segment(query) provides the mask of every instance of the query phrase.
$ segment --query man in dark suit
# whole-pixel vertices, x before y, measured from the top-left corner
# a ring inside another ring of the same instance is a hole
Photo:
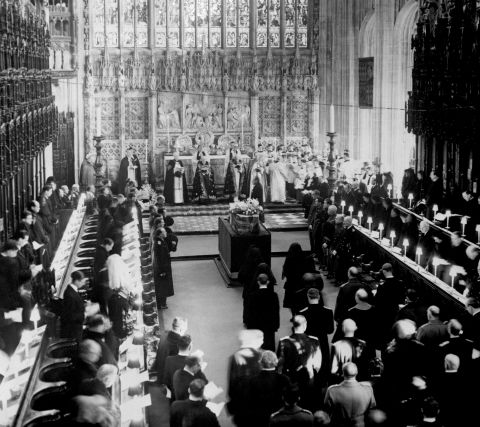
[[[186,334],[179,338],[178,343],[178,354],[166,357],[166,359],[163,378],[163,382],[171,391],[173,387],[173,376],[176,371],[184,368],[186,358],[190,355],[191,349],[191,343],[192,341],[190,335]]]
[[[168,356],[177,355],[179,350],[178,346],[180,339],[186,332],[188,327],[188,323],[186,319],[179,317],[174,317],[172,324],[172,330],[167,330],[161,333],[158,344],[156,358],[152,369],[157,372],[157,377],[159,380],[163,379],[166,360]]]
[[[442,357],[442,358],[448,354],[453,354],[458,356],[460,361],[460,372],[467,372],[471,365],[473,354],[473,341],[462,336],[463,331],[462,329],[462,325],[457,319],[452,319],[447,323],[447,328],[449,336],[449,339],[440,344],[439,347]]]
[[[348,280],[345,284],[341,285],[338,292],[334,314],[334,318],[339,325],[346,317],[349,309],[356,304],[355,297],[356,291],[361,288],[366,288],[365,284],[362,283],[358,278],[359,272],[356,267],[350,267],[348,271]]]
[[[278,296],[269,285],[269,280],[267,274],[259,274],[257,281],[258,288],[249,295],[245,319],[245,322],[248,329],[258,329],[262,331],[264,335],[264,341],[262,348],[273,351],[275,350],[275,332],[278,330],[280,322],[280,312]]]
[[[103,241],[97,248],[94,261],[93,270],[94,283],[93,284],[93,290],[94,296],[91,298],[95,301],[99,302],[102,312],[107,313],[107,304],[112,292],[108,285],[108,273],[106,269],[106,262],[113,248],[114,244],[113,240],[107,237]]]
[[[249,383],[248,395],[249,401],[248,406],[248,410],[251,417],[252,425],[259,426],[266,426],[268,425],[271,414],[281,409],[283,405],[282,397],[284,391],[290,384],[288,377],[277,372],[278,358],[274,352],[267,350],[263,352],[260,362],[262,371],[251,379]]]
[[[285,390],[283,394],[284,407],[280,410],[272,414],[270,420],[270,427],[281,426],[298,427],[309,426],[313,426],[314,420],[313,413],[298,406],[300,395],[298,387],[294,385],[292,385]]]
[[[443,201],[443,185],[441,177],[441,171],[433,169],[430,174],[430,183],[427,190],[426,197],[427,206],[431,209],[435,203],[441,208]]]
[[[307,292],[308,302],[308,306],[301,310],[299,314],[303,315],[307,321],[307,327],[305,333],[310,336],[314,336],[318,339],[322,356],[322,365],[319,378],[327,376],[321,374],[328,372],[330,365],[330,355],[328,339],[328,335],[334,332],[334,326],[333,311],[320,303],[320,293],[318,289],[314,288],[310,288]]]
[[[200,379],[195,379],[189,384],[188,391],[188,399],[173,402],[171,407],[170,424],[171,427],[197,426],[206,427],[221,427],[215,415],[210,409],[206,407],[206,401],[203,394],[204,392],[205,382]]]
[[[184,367],[176,371],[173,376],[173,381],[172,400],[184,400],[188,398],[189,391],[188,393],[190,383],[196,379],[204,380],[205,384],[209,382],[202,371],[202,359],[197,355],[186,356]]]
[[[357,382],[356,378],[358,371],[356,365],[350,362],[343,366],[343,371],[344,381],[337,385],[330,386],[327,390],[324,403],[326,412],[330,415],[332,425],[344,426],[345,425],[364,425],[364,417],[367,412],[376,406],[376,403],[372,386],[368,383]]]
[[[61,337],[74,339],[80,342],[83,332],[83,325],[85,318],[85,311],[84,302],[78,291],[85,285],[86,279],[82,272],[78,271],[74,271],[71,275],[71,284],[66,289],[63,296],[63,301],[60,319],[61,329]]]

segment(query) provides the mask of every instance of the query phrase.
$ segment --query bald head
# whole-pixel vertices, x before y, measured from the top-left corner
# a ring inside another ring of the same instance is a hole
[[[343,367],[343,375],[345,379],[353,379],[357,376],[358,372],[358,369],[355,363],[349,362],[350,363],[346,363]]]
[[[440,316],[440,311],[439,307],[433,305],[429,307],[428,308],[427,313],[427,317],[429,321],[434,320],[438,320]]]
[[[342,330],[344,334],[346,337],[350,336],[350,337],[354,335],[355,331],[357,330],[357,326],[354,320],[350,319],[345,319],[342,323]]]
[[[460,360],[458,356],[450,353],[445,356],[444,363],[445,372],[457,372],[459,368],[460,364]]]
[[[358,268],[354,267],[350,267],[348,271],[348,275],[349,279],[358,277],[359,273]]]
[[[357,303],[368,302],[368,294],[366,290],[362,288],[361,288],[357,290],[355,295],[355,299]]]
[[[293,327],[296,333],[302,333],[306,330],[307,326],[307,322],[305,317],[301,315],[295,315],[293,319]]]

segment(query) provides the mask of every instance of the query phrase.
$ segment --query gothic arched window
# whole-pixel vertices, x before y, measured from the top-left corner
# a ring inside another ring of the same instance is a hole
[[[93,39],[93,47],[103,48],[107,39],[107,47],[121,47],[190,48],[252,48],[254,43],[257,48],[304,48],[308,46],[308,20],[309,0],[121,0],[93,0],[92,5]],[[151,45],[149,41],[149,32],[150,12],[153,24]]]

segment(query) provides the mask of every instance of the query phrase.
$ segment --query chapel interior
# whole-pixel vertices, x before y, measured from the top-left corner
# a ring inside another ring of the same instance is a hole
[[[479,0],[0,0],[0,426],[205,427],[331,426],[450,427],[478,425],[476,384],[480,381],[480,6]]]

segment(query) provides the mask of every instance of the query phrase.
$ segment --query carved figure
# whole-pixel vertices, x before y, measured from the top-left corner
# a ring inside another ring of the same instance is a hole
[[[193,120],[193,114],[194,114],[192,106],[189,104],[187,104],[185,110],[185,124],[187,128],[192,128]]]
[[[172,128],[180,128],[180,123],[178,111],[175,109],[174,109],[168,114],[169,120],[169,126]]]
[[[157,121],[158,119],[158,126],[160,129],[164,129],[167,127],[168,121],[169,119],[168,114],[165,109],[163,103],[160,103],[160,104],[157,110],[158,114]]]
[[[157,80],[156,79],[155,69],[152,65],[150,76],[150,78],[149,87],[151,91],[156,91]]]

